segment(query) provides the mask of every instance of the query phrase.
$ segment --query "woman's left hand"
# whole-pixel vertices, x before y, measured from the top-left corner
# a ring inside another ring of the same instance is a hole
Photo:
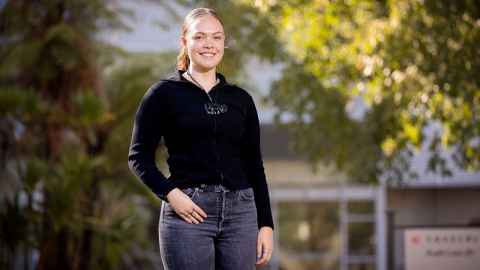
[[[270,260],[272,256],[273,250],[273,230],[271,227],[265,226],[260,228],[258,235],[257,242],[257,260],[256,265],[259,266],[263,266],[267,264]]]

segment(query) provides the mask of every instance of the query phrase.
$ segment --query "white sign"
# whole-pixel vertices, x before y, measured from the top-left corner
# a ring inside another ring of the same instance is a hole
[[[406,270],[424,270],[428,269],[441,270],[480,270],[480,228],[456,228],[434,229],[430,228],[426,229],[406,229],[404,238],[405,244],[405,262]]]

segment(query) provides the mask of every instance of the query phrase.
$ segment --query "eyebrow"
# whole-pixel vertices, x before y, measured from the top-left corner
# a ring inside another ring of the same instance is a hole
[[[215,35],[216,34],[224,34],[224,32],[220,31],[216,31],[218,32],[211,33]],[[201,31],[194,33],[195,35],[199,34],[203,34],[204,35],[208,33],[203,32],[199,32]]]

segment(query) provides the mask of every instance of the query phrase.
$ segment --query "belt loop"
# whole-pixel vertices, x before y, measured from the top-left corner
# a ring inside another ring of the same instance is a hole
[[[225,192],[229,192],[230,190],[226,187],[220,184],[219,186],[221,191]]]

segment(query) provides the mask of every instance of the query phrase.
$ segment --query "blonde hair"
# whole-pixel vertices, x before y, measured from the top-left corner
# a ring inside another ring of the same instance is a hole
[[[197,18],[209,15],[212,16],[218,20],[223,27],[223,23],[215,10],[208,8],[196,8],[189,12],[185,18],[182,27],[181,36],[184,37],[186,36],[190,26]],[[177,69],[180,70],[185,71],[188,69],[190,62],[186,46],[182,42],[181,46],[180,51],[177,57]]]

